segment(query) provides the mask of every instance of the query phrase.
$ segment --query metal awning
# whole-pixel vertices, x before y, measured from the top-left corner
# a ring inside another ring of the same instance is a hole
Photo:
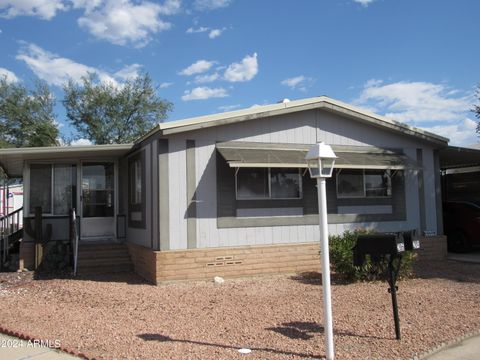
[[[244,167],[307,168],[305,157],[310,145],[284,144],[275,144],[244,142],[224,142],[216,144],[217,150],[228,163],[230,167]],[[335,163],[335,168],[342,169],[383,169],[400,170],[408,168],[418,168],[417,163],[400,152],[372,147],[366,146],[332,146],[338,158]]]
[[[10,148],[0,149],[0,165],[9,177],[23,177],[23,167],[25,161],[57,161],[86,160],[112,158],[117,158],[128,153],[132,148],[134,144],[114,144],[110,145],[69,146],[18,148]]]

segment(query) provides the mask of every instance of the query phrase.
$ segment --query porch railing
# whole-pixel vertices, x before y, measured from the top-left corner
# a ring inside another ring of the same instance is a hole
[[[10,240],[11,236],[20,231],[23,227],[23,207],[22,207],[10,213],[0,217],[0,248],[2,253],[1,256],[1,266],[2,270],[5,263],[6,263],[10,247]]]

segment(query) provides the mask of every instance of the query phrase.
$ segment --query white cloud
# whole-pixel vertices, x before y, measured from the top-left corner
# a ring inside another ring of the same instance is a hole
[[[171,24],[160,19],[159,15],[171,15],[179,11],[180,7],[180,0],[167,0],[162,5],[148,1],[136,2],[128,0],[106,0],[102,2],[96,1],[94,6],[85,1],[77,1],[76,7],[83,7],[85,11],[84,15],[77,20],[79,26],[87,30],[94,36],[100,39],[105,40],[117,45],[123,45],[132,44],[137,47],[141,47],[147,44],[151,39],[151,35],[171,28]]]
[[[204,27],[202,26],[198,28],[193,28],[191,27],[187,29],[186,33],[188,34],[199,33],[207,32],[211,29],[208,27]]]
[[[358,99],[354,100],[356,104],[368,107],[376,111],[382,111],[386,116],[399,121],[415,124],[427,121],[445,121],[458,120],[464,113],[469,111],[472,105],[472,95],[460,95],[456,92],[452,93],[451,89],[444,85],[425,82],[407,82],[403,81],[389,84],[385,84],[380,80],[369,80],[365,85]]]
[[[232,111],[241,107],[241,105],[240,104],[236,104],[234,105],[226,105],[218,107],[218,110],[224,112]]]
[[[204,33],[208,32],[208,36],[210,39],[214,39],[220,36],[227,29],[225,28],[218,29],[207,27],[201,26],[197,28],[192,27],[188,28],[186,32],[188,34]]]
[[[452,144],[465,146],[476,141],[476,122],[469,118],[474,101],[473,93],[451,88],[444,84],[437,84],[426,82],[410,82],[404,81],[387,84],[380,80],[372,79],[366,82],[360,95],[354,102],[355,104],[398,121],[410,124],[440,135],[449,138]]]
[[[219,79],[220,77],[218,73],[212,73],[214,74],[198,75],[196,76],[194,81],[197,83],[208,83],[213,82]]]
[[[376,0],[352,0],[355,2],[360,4],[365,7],[369,6],[369,5],[375,1]]]
[[[195,0],[194,3],[194,7],[198,10],[214,10],[219,8],[223,8],[229,6],[232,2],[232,0]]]
[[[123,68],[115,73],[114,76],[122,80],[126,80],[133,79],[139,76],[140,70],[142,66],[139,64],[134,64],[128,65]]]
[[[11,83],[18,82],[19,80],[17,76],[11,71],[0,67],[0,78],[5,78],[7,82],[7,83]]]
[[[70,145],[73,146],[85,146],[94,144],[88,139],[82,138],[72,141]]]
[[[198,87],[189,91],[185,91],[182,97],[183,102],[184,101],[199,100],[203,100],[211,98],[220,98],[227,97],[228,95],[227,91],[223,88]]]
[[[140,65],[136,64],[126,66],[117,72],[112,74],[96,68],[76,62],[70,59],[61,57],[53,53],[49,52],[34,44],[29,43],[24,46],[16,57],[19,60],[24,61],[31,70],[41,79],[52,85],[61,86],[70,79],[76,82],[80,82],[82,77],[90,73],[96,73],[100,81],[107,82],[115,85],[119,85],[119,81],[123,81],[132,76],[138,71]]]
[[[225,28],[221,28],[223,29],[212,29],[209,33],[209,35],[208,35],[210,39],[214,39],[218,37],[224,32]]]
[[[0,0],[0,16],[8,19],[20,16],[34,16],[46,20],[52,19],[58,11],[66,10],[67,8],[63,0]]]
[[[205,72],[209,70],[216,62],[215,61],[199,60],[194,63],[186,68],[180,71],[179,74],[182,75],[188,76]]]
[[[281,82],[281,84],[289,87],[293,90],[297,89],[302,91],[306,91],[308,87],[309,87],[313,84],[314,80],[315,79],[302,75],[294,77],[285,79]]]
[[[159,88],[164,89],[169,87],[173,85],[175,83],[171,82],[162,82],[159,86]]]
[[[461,120],[452,124],[432,126],[433,127],[426,127],[425,130],[432,132],[450,139],[450,145],[465,146],[478,142],[478,137],[476,132],[477,122],[469,118],[465,118],[464,120]]]
[[[233,63],[226,68],[224,75],[224,79],[230,82],[242,82],[249,81],[255,77],[258,72],[257,52],[252,55],[245,56],[243,60],[239,63]]]

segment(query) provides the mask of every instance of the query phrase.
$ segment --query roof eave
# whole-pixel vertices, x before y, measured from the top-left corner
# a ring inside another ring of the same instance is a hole
[[[247,111],[226,113],[215,116],[208,116],[186,120],[181,120],[177,122],[160,124],[144,136],[138,140],[139,142],[158,132],[162,135],[170,135],[224,125],[258,119],[271,116],[282,115],[295,112],[316,109],[321,109],[345,115],[381,128],[386,128],[392,131],[405,135],[417,138],[443,146],[447,146],[449,139],[384,117],[366,111],[326,97],[319,97],[314,100],[309,99],[292,104],[288,103],[276,104],[269,106],[266,110],[257,112],[253,109]]]

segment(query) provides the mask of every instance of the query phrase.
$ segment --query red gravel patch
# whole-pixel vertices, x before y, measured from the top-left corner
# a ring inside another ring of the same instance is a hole
[[[135,275],[99,276],[93,279],[56,279],[34,280],[22,274],[21,281],[6,280],[0,274],[0,326],[44,339],[60,339],[61,345],[93,357],[113,359],[220,359],[250,358],[254,359],[321,358],[325,354],[324,345],[321,286],[318,278],[284,276],[227,281],[219,286],[209,282],[193,282],[154,286],[145,283]],[[405,359],[424,352],[441,343],[480,328],[480,265],[439,262],[417,268],[418,278],[399,282],[398,298],[402,335],[402,341],[395,340],[390,296],[385,283],[334,284],[332,288],[336,359]],[[241,348],[253,349],[250,354],[242,355],[237,351]]]

